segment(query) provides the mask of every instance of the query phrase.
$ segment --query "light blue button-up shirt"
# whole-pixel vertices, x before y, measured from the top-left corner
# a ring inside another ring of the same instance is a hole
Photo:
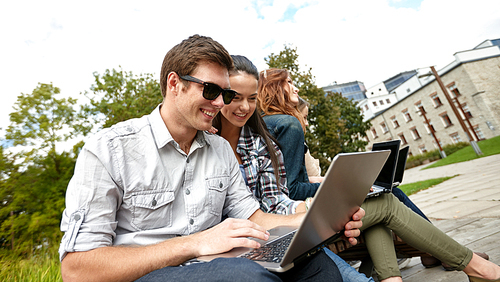
[[[62,216],[61,229],[64,233],[59,251],[61,261],[68,252],[86,251],[101,247],[115,245],[145,245],[154,244],[173,237],[191,234],[211,227],[221,222],[224,217],[242,218],[247,219],[259,208],[259,203],[247,187],[240,173],[238,163],[228,142],[219,136],[199,131],[187,155],[172,138],[160,115],[159,106],[149,115],[119,123],[98,133],[86,143],[78,157],[73,177],[68,186],[66,197],[66,208]]]

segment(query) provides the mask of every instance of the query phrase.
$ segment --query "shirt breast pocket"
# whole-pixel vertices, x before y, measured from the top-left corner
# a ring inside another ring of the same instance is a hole
[[[206,179],[206,183],[208,188],[209,200],[209,207],[210,213],[216,216],[221,216],[227,192],[227,189],[229,185],[229,176],[218,176],[216,177]]]
[[[133,212],[132,225],[140,230],[146,230],[172,226],[172,203],[175,197],[173,191],[149,191],[135,194],[132,197]]]

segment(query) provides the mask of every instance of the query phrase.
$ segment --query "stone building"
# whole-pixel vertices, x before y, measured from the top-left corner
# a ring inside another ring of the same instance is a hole
[[[402,84],[392,91],[393,95],[399,96],[396,103],[366,119],[371,121],[372,127],[367,133],[368,141],[367,150],[371,149],[373,143],[389,140],[398,139],[402,140],[402,146],[410,146],[410,152],[414,155],[427,152],[438,148],[436,138],[441,146],[459,142],[468,142],[469,138],[459,122],[458,118],[462,119],[467,128],[472,127],[474,132],[470,131],[471,138],[476,141],[490,138],[500,135],[500,39],[495,40],[487,40],[471,50],[455,53],[455,61],[437,72],[446,88],[448,94],[457,108],[460,117],[456,116],[434,75],[422,77],[422,70],[418,70],[418,79],[421,86],[410,91],[408,85]],[[415,79],[407,81],[415,86]],[[407,93],[406,96],[400,96],[395,93]],[[423,107],[425,114],[419,111],[419,107]],[[431,133],[431,126],[434,130],[435,139]],[[424,121],[426,117],[429,124]]]

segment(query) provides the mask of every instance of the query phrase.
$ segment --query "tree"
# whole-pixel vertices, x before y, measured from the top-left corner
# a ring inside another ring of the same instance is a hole
[[[162,100],[160,85],[158,81],[154,79],[152,74],[147,74],[133,75],[132,72],[124,72],[120,67],[120,70],[111,70],[107,69],[102,75],[94,71],[95,84],[91,86],[91,93],[86,91],[84,95],[90,99],[90,103],[82,107],[79,118],[86,121],[86,128],[90,129],[96,124],[102,127],[108,127],[121,121],[139,117],[150,113]]]
[[[304,98],[311,104],[308,117],[310,126],[306,134],[305,138],[312,155],[320,160],[320,164],[323,171],[326,171],[333,157],[340,152],[350,152],[363,150],[367,143],[363,139],[366,134],[364,129],[366,124],[362,122],[362,116],[359,109],[356,108],[354,103],[349,101],[340,95],[332,93],[325,93],[323,89],[316,86],[314,77],[312,74],[312,68],[308,68],[307,71],[300,71],[298,59],[297,49],[290,46],[285,45],[283,50],[278,54],[271,53],[265,60],[270,68],[283,68],[289,70],[292,79],[294,83],[299,89],[299,95]]]
[[[6,131],[6,140],[12,141],[14,146],[24,146],[30,150],[24,153],[27,158],[39,154],[51,154],[56,152],[56,144],[67,140],[75,136],[77,132],[73,126],[76,117],[76,113],[73,107],[76,103],[76,99],[70,98],[65,98],[57,99],[55,96],[60,94],[60,89],[50,84],[39,83],[31,94],[27,94],[21,93],[13,107],[14,111],[10,115],[11,124]]]
[[[76,113],[73,107],[76,103],[76,99],[68,98],[59,99],[55,96],[60,95],[60,90],[51,84],[44,84],[40,83],[31,94],[21,94],[14,106],[14,111],[10,115],[11,124],[7,129],[6,140],[11,141],[14,146],[23,146],[24,150],[16,154],[12,153],[7,154],[2,150],[2,169],[4,169],[0,182],[0,236],[1,248],[9,248],[19,255],[30,256],[37,250],[57,247],[62,234],[59,230],[60,219],[64,208],[64,198],[67,185],[73,172],[76,157],[75,153],[57,152],[56,145],[60,142],[66,141],[77,134],[75,118]]]
[[[329,95],[333,95],[334,104],[340,109],[340,119],[343,121],[345,130],[340,135],[340,139],[344,141],[340,144],[342,153],[354,152],[359,151],[363,151],[368,143],[365,139],[366,133],[371,127],[371,123],[369,121],[363,122],[363,116],[360,109],[353,100],[348,99],[337,93],[326,93]]]

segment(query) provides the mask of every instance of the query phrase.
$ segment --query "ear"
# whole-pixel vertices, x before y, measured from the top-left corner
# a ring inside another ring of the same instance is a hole
[[[169,93],[169,92],[174,94],[175,97],[180,91],[182,86],[182,82],[178,74],[174,72],[170,72],[167,77],[167,87],[166,92]]]

